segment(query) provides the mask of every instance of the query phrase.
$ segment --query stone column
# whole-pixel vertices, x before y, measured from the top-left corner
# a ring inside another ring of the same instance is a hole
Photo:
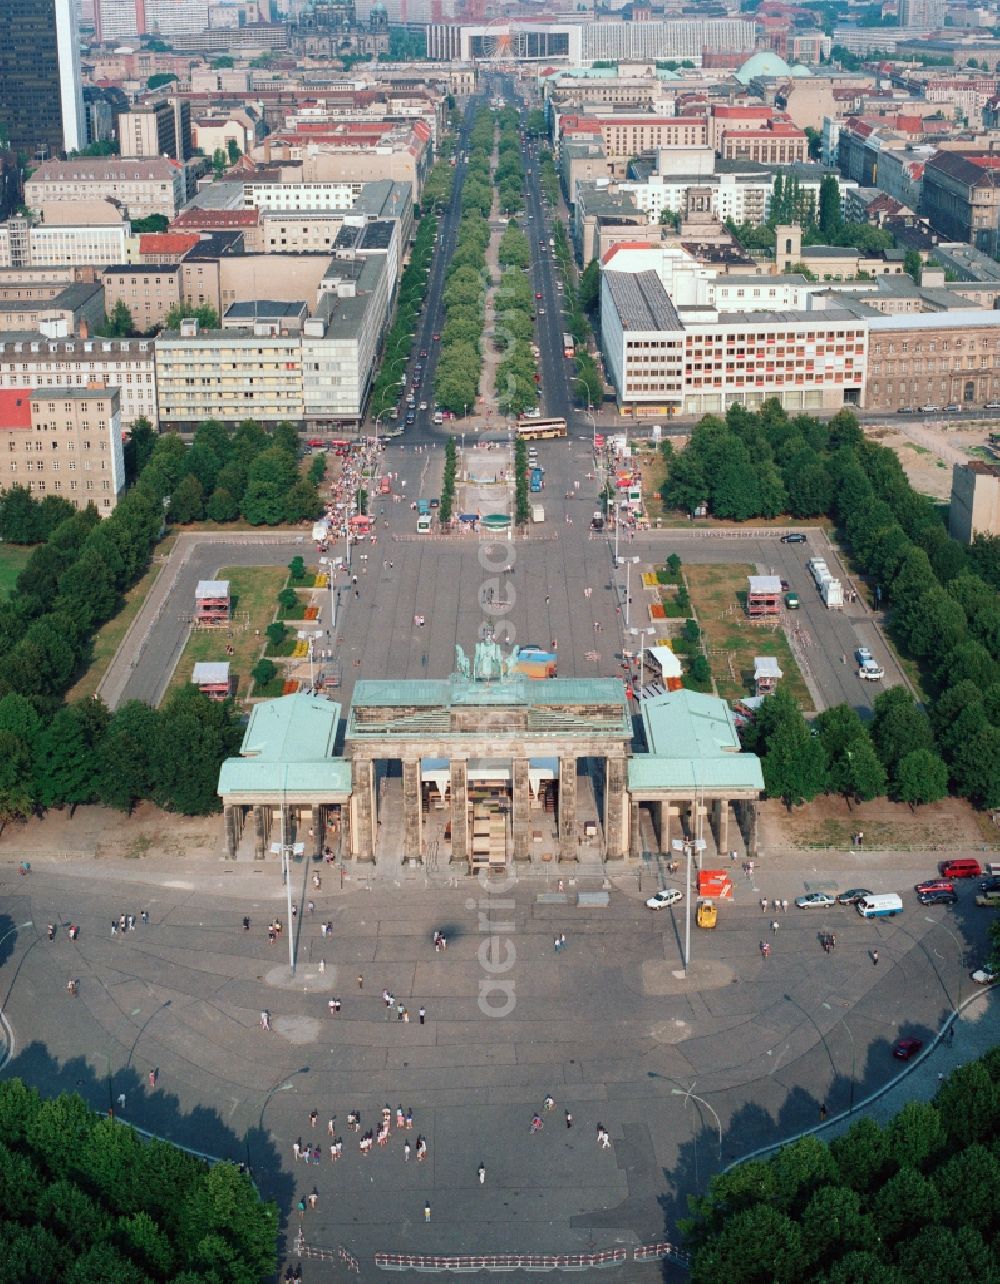
[[[254,860],[261,860],[265,859],[267,835],[264,808],[256,804],[253,808],[254,836]]]
[[[660,803],[660,817],[661,821],[659,841],[661,853],[667,853],[671,852],[671,803],[668,798]]]
[[[234,805],[227,805],[224,809],[224,814],[227,854],[227,859],[236,860],[239,837],[238,810]]]
[[[403,760],[402,765],[403,787],[403,817],[404,821],[403,852],[405,859],[420,859],[422,852],[422,821],[420,775],[420,765],[418,760]]]
[[[724,855],[728,860],[729,844],[728,834],[729,820],[729,800],[724,798],[717,801],[717,839],[720,855]]]
[[[374,861],[375,855],[374,811],[373,796],[373,765],[370,760],[352,758],[352,794],[354,825],[355,853],[359,860]]]
[[[530,833],[530,803],[529,760],[524,758],[514,758],[512,762],[512,820],[513,854],[515,861],[531,860],[532,847]]]
[[[626,802],[626,760],[622,757],[611,757],[606,760],[607,768],[605,787],[605,843],[607,859],[622,859],[626,854],[624,826],[624,809]]]
[[[573,757],[559,757],[558,823],[559,841],[559,855],[562,860],[578,860],[578,848],[576,827],[577,795],[577,759]]]
[[[469,856],[468,776],[466,760],[453,758],[450,762],[452,861],[468,862]]]
[[[639,802],[632,798],[630,805],[630,855],[635,859],[640,859],[642,854],[641,815]]]
[[[310,810],[310,815],[308,829],[312,830],[312,836],[308,843],[307,851],[310,858],[322,853],[323,841],[322,807],[317,803],[312,803]]]

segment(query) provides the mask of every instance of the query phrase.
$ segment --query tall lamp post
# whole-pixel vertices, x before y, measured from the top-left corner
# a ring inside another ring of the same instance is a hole
[[[269,845],[272,853],[280,855],[282,860],[282,871],[286,889],[288,942],[289,946],[289,963],[291,973],[294,977],[296,967],[292,907],[291,878],[290,859],[292,855],[300,856],[304,854],[305,845],[300,842],[289,845],[286,840],[286,797],[288,769],[286,766],[281,801],[281,842]]]
[[[694,1093],[693,1089],[696,1084],[692,1083],[691,1088],[686,1090],[681,1088],[671,1088],[671,1095],[684,1097],[686,1105],[691,1099],[698,1103],[710,1112],[717,1126],[718,1134],[719,1163],[721,1168],[722,1158],[722,1131],[721,1122],[716,1111],[706,1100]]]
[[[695,852],[701,852],[707,845],[705,839],[693,838],[671,840],[671,846],[673,850],[684,853],[686,860],[685,889],[686,912],[685,917],[684,968],[685,976],[690,964],[691,919],[692,890],[691,883],[691,869],[692,857]]]
[[[641,559],[637,556],[633,556],[625,558],[618,557],[616,551],[616,563],[619,568],[624,564],[626,568],[626,591],[624,617],[625,629],[629,632],[630,610],[630,568],[632,564],[638,564]],[[616,524],[616,546],[617,544],[617,522]]]
[[[644,684],[643,680],[644,672],[644,657],[645,645],[642,638],[654,635],[657,631],[653,626],[646,628],[629,628],[628,631],[631,636],[639,638],[640,677],[639,686],[640,692]]]

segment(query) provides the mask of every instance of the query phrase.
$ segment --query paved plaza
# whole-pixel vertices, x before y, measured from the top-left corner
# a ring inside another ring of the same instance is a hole
[[[293,1236],[295,1200],[316,1187],[321,1199],[303,1227],[310,1241],[356,1252],[569,1252],[671,1237],[686,1201],[721,1165],[817,1123],[820,1102],[833,1117],[886,1084],[899,1069],[888,1049],[901,1032],[930,1040],[972,988],[964,972],[985,950],[986,920],[965,895],[955,911],[911,905],[899,921],[864,922],[852,910],[760,912],[759,899],[855,882],[902,890],[931,866],[917,856],[825,855],[765,859],[711,932],[697,931],[689,980],[680,971],[681,910],[651,913],[641,899],[665,879],[653,864],[615,879],[607,908],[581,908],[576,895],[596,882],[522,879],[510,887],[399,870],[368,881],[324,867],[318,892],[305,865],[294,867],[298,971],[289,977],[286,939],[268,943],[267,923],[284,915],[284,895],[275,866],[222,872],[182,861],[43,863],[23,881],[4,865],[4,1006],[15,1043],[8,1068],[49,1092],[75,1088],[102,1111],[125,1092],[124,1119],[209,1154],[249,1162],[264,1194],[279,1199]],[[363,1158],[346,1116],[360,1109],[363,1128],[376,1127],[383,1105],[413,1110],[414,1126]],[[957,1047],[930,1053],[934,1073],[992,1039],[986,995],[963,1017]],[[145,909],[150,922],[112,936],[111,918]],[[318,1167],[293,1160],[297,1138],[323,1150]],[[548,1093],[556,1102],[539,1136],[528,1125]],[[404,1161],[404,1142],[427,1138],[427,1162]],[[345,1145],[338,1164],[329,1161],[328,1118]],[[408,1009],[407,1023],[381,1001],[383,987]],[[824,954],[817,935],[833,927],[838,948]],[[82,981],[79,1000],[64,994],[67,976]],[[610,1131],[611,1149],[598,1149],[597,1123]],[[434,929],[446,933],[447,950],[434,951]],[[45,939],[48,922],[61,926],[55,942]],[[769,960],[757,948],[763,938],[773,942]]]

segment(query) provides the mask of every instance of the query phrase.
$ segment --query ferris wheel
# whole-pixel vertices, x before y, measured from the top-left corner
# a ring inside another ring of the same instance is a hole
[[[522,56],[525,44],[523,31],[504,18],[494,18],[487,26],[481,38],[481,60],[499,65],[508,64],[512,66]]]

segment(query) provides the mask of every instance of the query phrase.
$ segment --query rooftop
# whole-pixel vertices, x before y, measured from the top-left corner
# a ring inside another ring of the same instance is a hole
[[[31,402],[65,401],[70,400],[88,401],[96,398],[106,398],[112,401],[121,397],[119,387],[98,383],[91,386],[75,386],[63,385],[56,388],[40,388],[31,392]]]
[[[349,795],[351,787],[351,762],[332,756],[341,710],[341,704],[301,693],[255,704],[241,747],[240,757],[228,758],[221,767],[217,792],[222,797],[253,794],[283,797],[322,790],[328,797],[334,793]]]
[[[655,271],[631,273],[608,270],[604,276],[624,331],[680,331],[683,327],[678,312]]]
[[[642,702],[641,711],[649,754],[637,755],[628,761],[629,788],[729,787],[763,791],[763,781],[759,759],[755,755],[742,753],[732,713],[725,701],[713,696],[685,690],[664,693]]]

